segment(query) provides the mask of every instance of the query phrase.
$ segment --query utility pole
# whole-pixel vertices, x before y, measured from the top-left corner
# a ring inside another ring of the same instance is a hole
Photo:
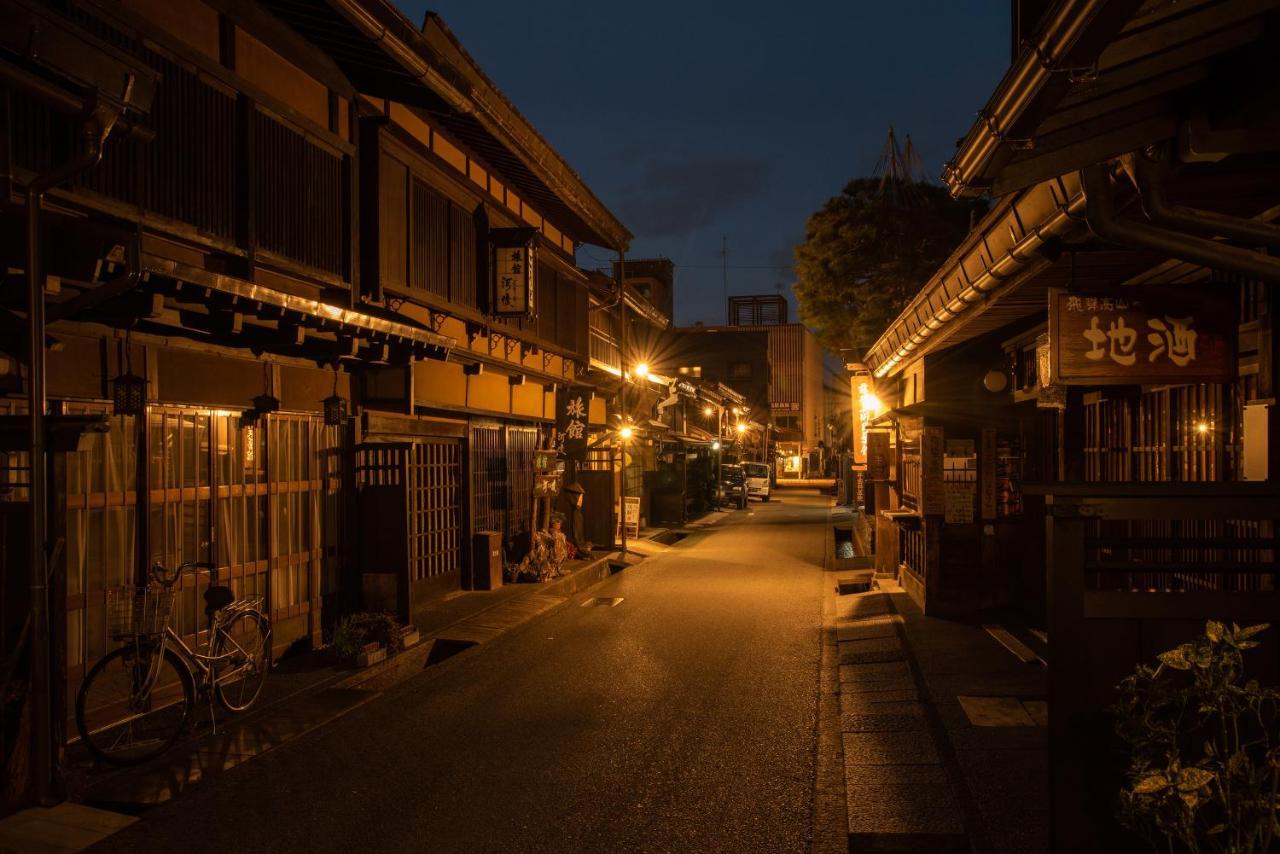
[[[722,235],[722,248],[720,252],[722,259],[722,287],[725,311],[726,313],[726,324],[728,325],[730,321],[729,315],[728,296],[727,255],[728,257],[727,240],[727,236]]]
[[[627,427],[627,387],[628,383],[627,342],[627,323],[625,291],[625,254],[623,249],[618,249],[618,284],[619,341],[620,380],[619,403],[621,421],[619,429],[619,437],[623,428]],[[621,532],[621,552],[625,559],[627,552],[627,442],[623,440],[620,444],[621,457],[619,495],[620,528]]]

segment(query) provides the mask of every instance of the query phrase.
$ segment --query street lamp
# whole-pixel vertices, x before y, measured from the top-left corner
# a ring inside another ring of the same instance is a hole
[[[746,432],[747,426],[744,422],[738,422],[735,426],[737,433],[741,436]]]
[[[621,458],[620,511],[621,551],[623,555],[627,554],[627,459],[627,445],[635,435],[632,425],[623,423],[617,431],[617,435],[622,445]]]
[[[642,380],[646,379],[649,374],[649,366],[644,362],[640,362],[634,366],[633,372],[636,377]]]
[[[703,408],[703,412],[704,416],[708,418],[712,416],[713,412],[713,408],[709,405],[708,405]]]

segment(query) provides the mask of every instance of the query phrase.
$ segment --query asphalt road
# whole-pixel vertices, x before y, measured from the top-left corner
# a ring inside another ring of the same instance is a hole
[[[812,837],[824,537],[827,499],[789,492],[768,505],[758,504],[602,583],[583,596],[624,598],[617,607],[566,607],[489,644],[433,668],[313,733],[283,745],[158,808],[95,851],[803,851]]]

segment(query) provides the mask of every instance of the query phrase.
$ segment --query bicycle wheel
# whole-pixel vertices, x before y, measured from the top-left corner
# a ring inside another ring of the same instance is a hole
[[[229,659],[220,665],[215,691],[219,703],[230,712],[243,711],[253,704],[259,695],[272,661],[270,620],[256,611],[241,611],[230,622],[219,630],[211,654],[215,658],[230,653]]]
[[[174,651],[166,649],[151,689],[145,698],[138,693],[150,674],[158,647],[129,645],[112,652],[97,662],[81,685],[76,697],[76,723],[82,740],[94,757],[106,763],[124,765],[141,763],[160,755],[175,743],[186,727],[195,698],[194,682],[186,664]]]

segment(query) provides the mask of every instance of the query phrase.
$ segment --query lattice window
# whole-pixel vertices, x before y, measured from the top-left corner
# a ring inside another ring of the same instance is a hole
[[[455,571],[460,567],[462,554],[461,509],[461,445],[455,439],[413,443],[408,473],[409,559],[411,579],[421,580]]]

